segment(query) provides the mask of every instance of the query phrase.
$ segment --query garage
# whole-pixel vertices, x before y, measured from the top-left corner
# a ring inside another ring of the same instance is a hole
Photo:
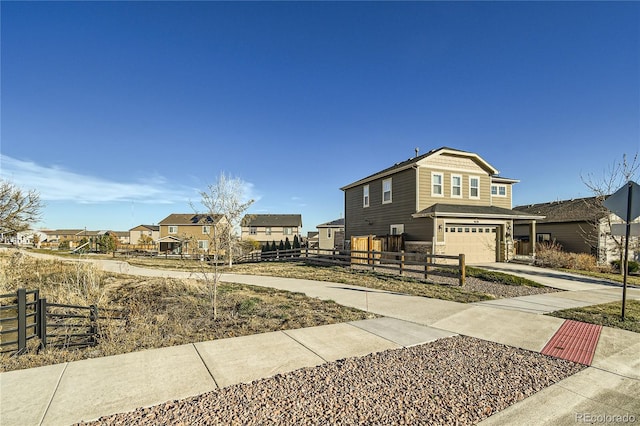
[[[465,260],[467,264],[476,263],[489,263],[497,261],[496,245],[498,233],[498,226],[492,226],[473,224],[450,224],[445,227],[445,253],[448,255],[457,255],[461,253],[465,253]]]

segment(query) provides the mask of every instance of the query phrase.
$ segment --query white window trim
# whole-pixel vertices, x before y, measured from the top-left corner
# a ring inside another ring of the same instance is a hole
[[[197,243],[198,249],[201,250],[208,250],[209,246],[209,241],[207,240],[198,240]]]
[[[249,229],[249,235],[257,235],[258,231],[257,227],[255,226],[250,226]]]
[[[271,227],[266,227],[265,230],[265,235],[271,235]]]
[[[387,204],[392,203],[393,198],[392,195],[392,178],[387,178],[389,179],[384,179],[382,182],[382,204]],[[384,197],[385,191],[385,183],[389,181],[389,200],[385,201]]]
[[[434,197],[444,197],[444,173],[438,172],[432,172],[431,175],[431,196]],[[440,192],[439,194],[434,192],[435,182],[434,184],[434,179],[435,175],[440,177]]]
[[[202,234],[206,235],[210,234],[211,228],[211,226],[209,225],[203,225],[202,228]]]
[[[332,232],[331,228],[327,228],[327,238],[329,238],[330,240]]]
[[[480,199],[480,177],[478,176],[469,176],[469,198],[472,199]],[[477,189],[477,194],[476,196],[472,195],[472,190],[473,188],[471,183],[473,179],[477,179],[478,184]]]
[[[168,234],[177,234],[178,232],[178,226],[170,225],[168,227]]]
[[[363,208],[369,207],[370,205],[370,193],[369,186],[368,184],[363,186]]]
[[[507,185],[501,184],[492,184],[491,187],[492,188],[491,195],[493,197],[500,197],[504,198],[507,197]],[[504,194],[500,194],[500,188],[504,188]],[[494,186],[496,189],[496,194],[493,194],[493,190]]]
[[[451,197],[454,198],[462,198],[462,193],[463,195],[462,189],[462,185],[463,179],[462,175],[452,174],[451,177]],[[454,178],[458,178],[459,180],[459,193],[458,195],[454,194]]]

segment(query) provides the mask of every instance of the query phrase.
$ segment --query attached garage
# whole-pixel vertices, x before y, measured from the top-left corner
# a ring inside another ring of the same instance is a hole
[[[498,230],[498,226],[471,224],[448,224],[445,228],[445,254],[450,255],[457,255],[464,252],[466,263],[489,263],[496,262],[499,258],[497,250]]]

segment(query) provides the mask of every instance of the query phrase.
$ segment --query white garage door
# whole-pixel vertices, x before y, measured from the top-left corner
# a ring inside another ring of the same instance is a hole
[[[449,255],[457,255],[464,252],[466,263],[491,263],[497,260],[496,246],[497,236],[497,227],[493,226],[465,225],[448,225],[445,229],[445,252]]]

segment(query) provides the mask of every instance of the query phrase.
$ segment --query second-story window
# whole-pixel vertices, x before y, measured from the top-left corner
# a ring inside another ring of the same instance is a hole
[[[506,186],[504,185],[491,185],[491,195],[494,196],[506,197]]]
[[[256,235],[257,233],[257,228],[252,226],[253,227],[250,227],[249,231],[250,235]]]
[[[479,187],[479,181],[480,181],[479,177],[470,177],[469,180],[469,197],[472,198],[480,198]]]
[[[363,207],[369,207],[369,185],[365,185],[363,188]]]
[[[290,227],[284,227],[283,230],[283,234],[286,235],[291,235],[292,233],[292,228]]]
[[[330,238],[331,238],[331,228],[327,228],[327,237]]]
[[[382,181],[382,203],[384,204],[393,202],[392,201],[392,179],[390,178]]]
[[[271,235],[271,227],[266,227],[265,230],[265,234],[267,235]]]
[[[203,226],[202,227],[202,233],[206,235],[210,234],[210,227],[209,225],[205,225]]]
[[[168,233],[171,234],[177,234],[178,232],[178,227],[176,226],[168,226]]]
[[[462,177],[458,175],[452,175],[451,178],[451,197],[460,198],[462,197]]]
[[[441,173],[432,173],[432,196],[443,196],[443,174]]]

